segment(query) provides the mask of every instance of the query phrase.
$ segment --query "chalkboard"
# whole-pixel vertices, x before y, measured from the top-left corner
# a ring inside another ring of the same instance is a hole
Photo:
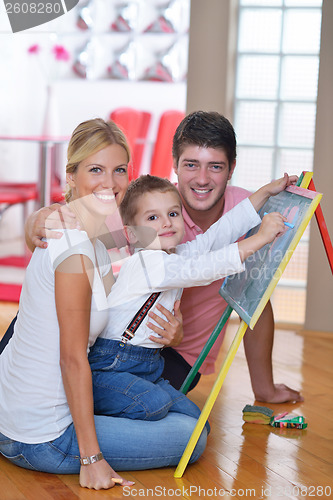
[[[270,297],[300,239],[320,201],[322,194],[295,186],[291,186],[282,192],[268,200],[258,214],[263,218],[264,214],[277,211],[284,215],[293,228],[286,227],[285,233],[281,236],[276,238],[272,243],[268,244],[248,258],[245,262],[245,271],[226,278],[220,290],[220,294],[247,324],[252,329]],[[257,232],[260,226],[258,226],[246,234],[246,238]]]

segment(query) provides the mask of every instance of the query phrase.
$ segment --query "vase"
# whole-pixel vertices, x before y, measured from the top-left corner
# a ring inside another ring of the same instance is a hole
[[[42,127],[42,135],[47,136],[56,136],[60,135],[60,129],[59,118],[56,99],[53,85],[47,85],[46,90],[46,98],[44,114],[43,122]]]

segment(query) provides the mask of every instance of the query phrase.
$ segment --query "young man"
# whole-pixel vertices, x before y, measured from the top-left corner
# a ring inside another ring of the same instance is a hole
[[[184,241],[189,241],[206,230],[224,214],[250,194],[244,189],[227,185],[233,174],[236,164],[236,141],[234,129],[228,120],[218,113],[198,111],[187,115],[177,128],[173,142],[174,169],[178,177],[178,187],[182,200],[186,235]],[[188,372],[200,353],[227,305],[218,293],[222,280],[205,287],[197,287],[184,290],[181,302],[184,336],[182,342],[176,347],[163,349],[162,354],[165,359],[165,369],[163,374],[176,388],[180,387]],[[269,301],[253,331],[246,332],[244,339],[245,354],[248,363],[252,387],[256,400],[262,402],[280,403],[288,401],[303,401],[300,393],[282,384],[273,384],[272,354],[274,331],[274,321],[272,309]],[[225,328],[219,337],[201,369],[201,373],[210,373],[214,371],[214,364],[224,336]],[[200,377],[196,377],[192,388]]]

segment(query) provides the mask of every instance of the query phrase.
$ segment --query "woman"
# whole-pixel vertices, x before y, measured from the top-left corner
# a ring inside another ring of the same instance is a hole
[[[132,484],[117,474],[112,467],[124,470],[153,468],[177,464],[196,423],[194,418],[178,414],[172,414],[157,422],[138,421],[94,415],[90,366],[87,359],[87,351],[106,324],[108,312],[106,298],[114,280],[106,249],[98,239],[104,227],[105,218],[115,210],[127,188],[129,152],[125,137],[114,123],[96,119],[82,123],[75,130],[69,144],[66,177],[69,188],[66,199],[79,221],[82,231],[64,229],[62,238],[48,241],[47,250],[36,249],[28,266],[20,300],[19,313],[13,337],[0,356],[0,452],[14,463],[24,468],[54,473],[80,473],[80,485],[96,489],[113,487],[116,481],[126,486]],[[205,447],[206,435],[205,430],[192,456],[192,461],[198,459]]]

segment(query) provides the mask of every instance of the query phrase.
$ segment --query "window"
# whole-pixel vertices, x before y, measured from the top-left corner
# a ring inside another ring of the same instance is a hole
[[[237,167],[231,183],[254,190],[274,178],[282,176],[284,172],[300,174],[304,170],[312,172],[319,60],[322,0],[239,0],[239,30],[238,34],[234,124],[237,137],[238,149]],[[304,323],[309,231],[307,229],[273,295],[272,300],[276,320],[281,322]]]

